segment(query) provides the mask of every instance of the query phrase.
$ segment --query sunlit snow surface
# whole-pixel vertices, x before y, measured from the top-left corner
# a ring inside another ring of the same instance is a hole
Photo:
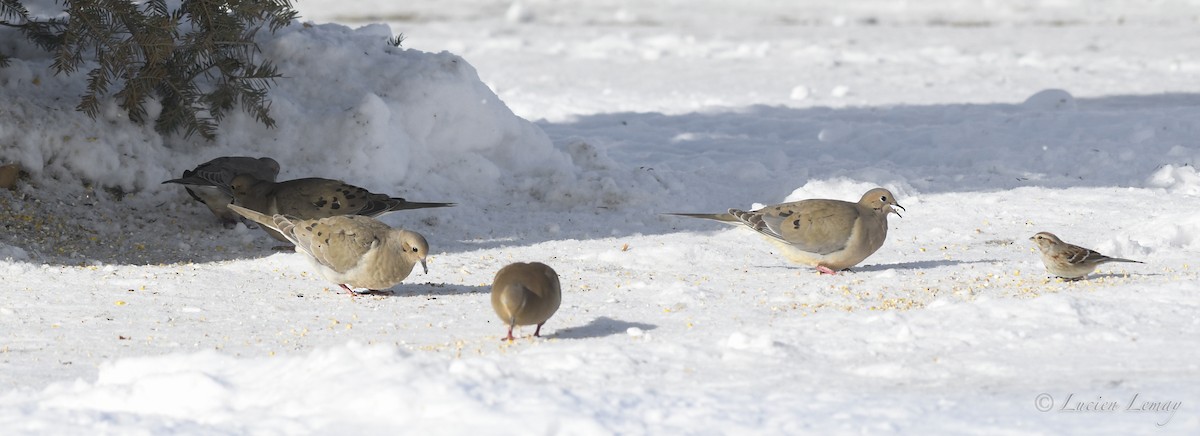
[[[0,250],[0,428],[4,434],[957,434],[1194,434],[1200,431],[1200,215],[1200,65],[1196,10],[1187,2],[1084,1],[1010,2],[940,0],[919,2],[595,2],[454,0],[439,2],[298,2],[304,22],[260,38],[263,52],[286,75],[272,89],[273,130],[238,112],[226,120],[216,142],[162,135],[128,121],[112,104],[95,121],[73,110],[87,77],[52,75],[50,58],[5,29],[5,52],[19,55],[0,75],[0,163],[20,163],[29,174],[14,191],[0,191],[5,232]],[[282,163],[281,178],[330,177],[413,200],[457,202],[456,208],[391,213],[383,221],[424,233],[433,248],[429,275],[416,274],[386,293],[349,298],[257,229],[225,229],[180,188],[158,183],[221,155],[272,156]],[[771,244],[747,229],[659,214],[667,212],[716,212],[808,198],[855,199],[874,185],[890,188],[908,211],[891,219],[887,244],[853,271],[830,277],[785,261]],[[551,264],[563,278],[564,304],[537,340],[529,327],[510,345],[488,299],[492,274],[508,262],[537,260]],[[1039,231],[1143,264],[1109,264],[1083,282],[1048,279],[1028,237]],[[394,32],[407,36],[402,49],[385,44]]]

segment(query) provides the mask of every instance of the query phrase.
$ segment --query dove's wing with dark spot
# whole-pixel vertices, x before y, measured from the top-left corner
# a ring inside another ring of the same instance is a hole
[[[752,212],[733,210],[729,212],[756,231],[794,246],[804,251],[824,255],[845,249],[859,217],[859,210],[854,203],[836,200],[814,199],[771,206]]]
[[[307,219],[314,219],[342,215],[359,215],[375,217],[391,211],[420,208],[453,206],[453,203],[425,203],[409,202],[401,198],[392,198],[387,195],[373,193],[363,188],[345,183],[339,180],[316,178],[306,178],[277,183],[272,192],[281,213],[298,216]]]
[[[350,215],[330,217],[318,220],[304,220],[290,231],[294,236],[296,245],[311,256],[318,262],[340,273],[344,273],[354,268],[372,248],[381,245],[391,228],[379,221],[361,216]]]
[[[375,217],[391,210],[391,198],[387,195],[373,193],[363,188],[343,183],[335,189],[335,194],[341,198],[346,215],[347,214],[361,215]]]
[[[305,178],[276,183],[270,195],[275,201],[280,213],[297,216],[306,219],[317,219],[346,214],[344,200],[341,195],[337,193],[336,188],[344,184],[340,181],[320,178]]]

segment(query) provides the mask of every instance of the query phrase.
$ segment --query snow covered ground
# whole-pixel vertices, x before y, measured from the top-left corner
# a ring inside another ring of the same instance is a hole
[[[1200,431],[1200,215],[1200,57],[1199,12],[1189,1],[923,2],[521,1],[456,0],[439,2],[299,2],[305,21],[262,40],[263,50],[286,74],[271,94],[278,129],[267,129],[240,114],[229,119],[216,143],[158,135],[111,109],[96,121],[72,110],[85,78],[52,76],[48,59],[7,32],[3,49],[24,55],[0,73],[0,163],[19,162],[29,174],[14,191],[0,191],[0,275],[0,428],[6,434],[875,434],[1194,434]],[[415,274],[388,293],[350,298],[314,274],[299,254],[275,252],[261,230],[224,228],[176,186],[158,184],[207,159],[224,155],[269,155],[283,163],[281,178],[331,177],[414,200],[458,202],[455,208],[394,213],[383,220],[424,233],[433,248],[429,275]],[[806,198],[856,199],[874,185],[890,188],[908,211],[890,222],[889,241],[854,271],[831,277],[789,263],[752,231],[659,214],[666,212],[713,212]],[[536,340],[528,327],[509,345],[487,299],[492,274],[510,261],[550,263],[563,276],[564,304]],[[1048,230],[1071,242],[1147,263],[1104,266],[1088,281],[1049,280],[1027,237]],[[393,32],[407,35],[403,50],[383,43]]]

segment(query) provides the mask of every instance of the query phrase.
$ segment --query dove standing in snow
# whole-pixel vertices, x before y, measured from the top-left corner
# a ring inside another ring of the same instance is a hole
[[[1139,261],[1110,257],[1089,249],[1064,242],[1055,235],[1048,232],[1040,232],[1029,238],[1037,245],[1041,253],[1041,259],[1048,273],[1069,280],[1080,280],[1095,270],[1097,266],[1110,262],[1144,263]]]
[[[280,163],[269,157],[239,157],[219,157],[199,165],[193,170],[185,170],[182,177],[161,182],[182,184],[192,198],[206,205],[225,227],[232,228],[239,221],[239,216],[227,208],[233,199],[231,184],[236,176],[244,174],[263,180],[274,181],[280,171]]]
[[[511,263],[497,272],[492,287],[491,300],[494,311],[508,327],[507,341],[514,341],[512,331],[516,325],[538,325],[533,336],[540,337],[540,328],[559,308],[561,301],[561,291],[559,277],[552,268],[542,263]]]
[[[339,180],[316,178],[296,179],[277,183],[247,175],[239,175],[230,182],[236,205],[270,216],[279,214],[304,220],[308,220],[345,215],[358,215],[372,217],[399,210],[453,206],[455,203],[434,203],[412,202],[382,194],[372,193],[363,188],[347,184]],[[276,240],[287,241],[284,236],[273,230],[267,230]]]
[[[268,216],[232,203],[230,209],[281,234],[295,245],[295,250],[306,255],[321,275],[329,281],[337,284],[352,295],[357,295],[352,288],[366,288],[370,290],[387,289],[399,283],[410,274],[415,265],[419,263],[427,275],[426,257],[429,249],[427,241],[419,233],[391,227],[374,218],[354,215],[305,220],[279,215]]]
[[[823,274],[835,274],[859,263],[875,252],[883,245],[888,231],[887,216],[892,213],[900,214],[893,207],[904,209],[887,189],[874,188],[864,194],[857,203],[828,199],[811,199],[768,206],[754,211],[731,209],[722,214],[685,214],[675,213],[671,215],[710,219],[737,225],[741,223],[758,232],[782,248],[785,256],[792,261],[813,266]]]

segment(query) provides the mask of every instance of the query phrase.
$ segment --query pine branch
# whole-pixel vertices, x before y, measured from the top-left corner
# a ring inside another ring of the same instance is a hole
[[[288,0],[183,0],[173,10],[166,0],[149,0],[137,3],[126,0],[61,0],[70,18],[31,21],[20,0],[0,0],[0,25],[20,28],[27,38],[54,54],[52,67],[57,74],[72,74],[91,59],[98,64],[88,72],[86,91],[76,108],[92,117],[99,116],[104,99],[110,96],[136,122],[147,122],[146,102],[154,97],[160,101],[162,110],[154,121],[155,129],[163,133],[183,132],[185,136],[196,134],[213,139],[219,123],[236,106],[269,127],[274,127],[267,91],[280,76],[271,63],[258,59],[260,51],[254,40],[264,26],[273,32],[293,21],[298,16]],[[0,68],[11,59],[0,52]]]
[[[388,39],[387,42],[390,45],[397,48],[401,47],[403,42],[405,39],[405,35],[401,33],[394,36]]]
[[[8,21],[13,21],[24,22],[28,21],[28,11],[19,0],[0,0],[0,18],[7,22]]]
[[[16,28],[28,39],[47,51],[55,50],[61,43],[62,39],[60,35],[61,29],[65,27],[64,21],[59,19],[52,19],[40,22],[30,20],[28,11],[19,0],[0,0],[0,25],[7,27]],[[0,53],[0,68],[7,67],[11,60],[10,56]]]

